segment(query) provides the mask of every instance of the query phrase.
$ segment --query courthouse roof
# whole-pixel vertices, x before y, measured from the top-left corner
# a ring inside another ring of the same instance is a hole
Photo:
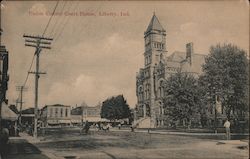
[[[184,52],[177,51],[173,52],[170,56],[167,57],[167,61],[181,62],[182,61],[186,59],[186,53]]]
[[[152,30],[166,31],[163,29],[165,28],[163,28],[155,14],[154,14],[150,22],[146,31],[147,32],[151,31]]]

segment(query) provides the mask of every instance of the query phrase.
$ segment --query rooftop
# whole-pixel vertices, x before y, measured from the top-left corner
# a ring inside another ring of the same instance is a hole
[[[153,17],[152,17],[150,22],[146,31],[146,33],[152,30],[166,31],[165,30],[164,28],[163,28],[155,14],[154,13]]]

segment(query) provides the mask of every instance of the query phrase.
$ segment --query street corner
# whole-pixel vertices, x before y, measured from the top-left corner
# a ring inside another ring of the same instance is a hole
[[[249,144],[249,142],[247,142],[240,140],[221,140],[217,142],[217,145],[223,144],[234,145],[241,145],[248,146]]]
[[[220,145],[229,146],[233,148],[235,148],[239,150],[247,150],[248,152],[249,148],[249,141],[235,140],[221,140],[217,142],[216,145]]]

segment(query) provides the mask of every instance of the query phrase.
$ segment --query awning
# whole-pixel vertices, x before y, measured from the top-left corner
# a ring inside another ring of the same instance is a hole
[[[2,106],[2,112],[1,113],[2,119],[7,120],[16,121],[18,119],[18,115],[13,112],[8,106],[9,105],[6,105],[3,101]]]
[[[71,123],[71,120],[70,119],[66,120],[62,119],[50,119],[52,120],[47,120],[47,123],[50,124],[62,124],[67,123],[65,124],[70,123]]]
[[[60,121],[59,119],[59,123],[63,123],[61,124],[67,123],[71,123],[71,122],[70,118],[69,120],[65,120],[61,119]]]
[[[71,119],[71,123],[81,123],[83,121],[81,120]]]
[[[103,118],[97,117],[84,117],[83,120],[84,122],[88,121],[89,122],[108,122],[109,120]]]

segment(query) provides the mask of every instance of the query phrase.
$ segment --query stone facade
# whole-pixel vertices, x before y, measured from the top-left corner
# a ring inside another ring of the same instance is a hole
[[[202,65],[205,61],[205,55],[199,54],[194,53],[193,47],[193,43],[186,44],[186,52],[175,51],[171,55],[167,56],[166,31],[162,26],[159,21],[155,14],[153,16],[146,31],[144,33],[145,46],[144,59],[144,68],[140,69],[136,76],[136,89],[137,101],[135,117],[137,121],[142,121],[143,118],[147,118],[151,121],[148,127],[159,127],[163,126],[167,124],[167,120],[164,114],[163,104],[162,100],[164,95],[163,84],[166,79],[179,70],[192,74],[197,77],[198,75],[202,73]]]

